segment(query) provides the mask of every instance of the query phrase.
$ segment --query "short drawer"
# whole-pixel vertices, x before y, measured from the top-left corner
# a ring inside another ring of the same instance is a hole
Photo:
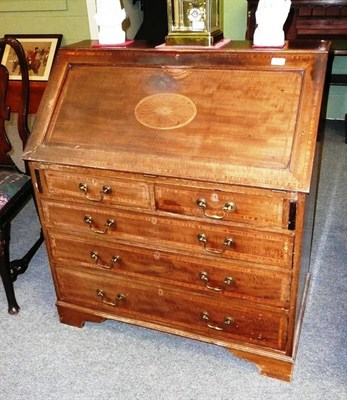
[[[232,192],[219,190],[198,189],[198,188],[193,189],[176,186],[155,185],[155,194],[156,208],[159,210],[177,214],[204,218],[207,220],[231,221],[259,226],[269,226],[283,228],[287,228],[289,220],[289,199],[282,194],[263,190],[251,189],[240,189]]]
[[[170,286],[156,284],[144,281],[138,284],[128,279],[120,277],[109,279],[103,275],[87,273],[80,270],[65,269],[57,267],[56,272],[58,286],[59,300],[89,308],[115,319],[120,316],[132,319],[135,323],[139,321],[148,322],[211,338],[215,340],[237,340],[284,351],[286,342],[288,313],[282,310],[260,307],[254,308],[238,302],[229,301],[225,302],[213,301],[207,297],[188,292],[178,291]]]
[[[204,258],[193,258],[162,251],[117,243],[107,244],[102,241],[73,237],[55,233],[50,235],[49,240],[54,259],[59,263],[75,268],[79,266],[97,271],[104,271],[113,274],[137,274],[132,278],[136,282],[140,282],[146,276],[177,285],[189,285],[196,291],[207,293],[217,298],[236,298],[284,308],[289,307],[289,297],[291,277],[291,273],[273,269],[267,270],[261,266],[237,262],[225,262],[221,260],[217,262]]]
[[[68,167],[60,168],[47,168],[42,171],[44,178],[40,180],[45,182],[45,194],[52,197],[59,198],[63,197],[83,201],[90,204],[113,205],[142,208],[147,209],[151,207],[151,185],[145,182],[129,179],[116,178],[114,172],[93,170]]]
[[[223,258],[254,262],[288,268],[292,267],[293,232],[274,232],[263,230],[258,230],[217,224],[205,223],[176,218],[170,218],[157,215],[108,209],[90,208],[75,204],[66,204],[47,201],[42,201],[42,207],[45,217],[45,224],[49,227],[86,235],[97,238],[101,237],[105,240],[115,239],[130,242],[136,245],[154,246],[158,248],[164,248],[170,251],[184,251],[199,256],[211,257],[215,259]]]

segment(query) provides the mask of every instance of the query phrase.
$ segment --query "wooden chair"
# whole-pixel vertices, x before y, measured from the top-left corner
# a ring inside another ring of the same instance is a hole
[[[9,251],[11,222],[18,213],[33,195],[33,190],[31,180],[27,170],[22,172],[15,163],[9,154],[12,148],[5,130],[5,121],[10,119],[10,109],[6,104],[6,99],[9,77],[9,73],[7,69],[4,65],[0,64],[0,272],[8,303],[8,310],[10,314],[16,314],[20,311],[16,300],[13,283],[16,279],[18,275],[25,272],[31,259],[43,241],[42,230],[38,239],[31,249],[20,259],[11,261]],[[2,55],[6,45],[11,46],[15,53],[19,61],[22,80],[21,94],[18,102],[19,106],[18,121],[18,133],[23,149],[29,136],[28,121],[29,82],[28,71],[25,54],[21,45],[16,39],[7,37],[0,39],[0,55]],[[28,231],[28,235],[32,234]]]

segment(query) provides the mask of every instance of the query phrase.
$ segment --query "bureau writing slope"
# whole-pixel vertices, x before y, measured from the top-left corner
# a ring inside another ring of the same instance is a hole
[[[106,319],[118,320],[223,346],[238,356],[255,363],[263,374],[285,380],[291,378],[309,278],[309,254],[314,198],[312,184],[318,123],[329,43],[319,41],[300,44],[288,43],[283,50],[252,49],[250,42],[232,42],[219,49],[149,49],[136,43],[127,48],[111,49],[93,48],[89,41],[61,49],[38,112],[33,132],[23,156],[29,162],[57,295],[57,306],[61,322],[80,327],[87,321],[100,322]]]

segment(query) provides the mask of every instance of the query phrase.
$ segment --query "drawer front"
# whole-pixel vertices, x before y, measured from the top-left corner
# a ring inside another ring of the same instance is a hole
[[[112,274],[138,274],[134,278],[134,282],[141,282],[144,276],[161,279],[163,282],[195,286],[195,290],[208,293],[218,299],[229,298],[237,298],[274,306],[287,308],[289,304],[289,296],[291,273],[272,270],[268,271],[263,268],[246,264],[232,262],[214,261],[204,258],[196,258],[180,256],[176,254],[117,243],[107,244],[101,241],[66,236],[54,233],[50,235],[50,243],[54,258],[59,263],[70,266],[80,266],[97,271],[106,271]]]
[[[208,220],[217,220],[238,222],[253,225],[271,226],[282,228],[287,228],[289,216],[289,200],[285,199],[278,194],[273,193],[271,197],[260,194],[250,190],[243,193],[237,192],[226,192],[219,190],[193,189],[171,186],[155,185],[155,196],[156,206],[158,210],[184,215],[204,218]]]
[[[147,209],[151,208],[151,185],[145,182],[128,179],[119,179],[114,177],[115,174],[104,171],[100,172],[95,170],[82,169],[72,169],[60,170],[48,169],[44,170],[44,180],[46,187],[45,194],[55,198],[67,197],[73,199],[84,201],[90,204],[100,203],[100,205],[114,205],[130,207],[135,207]]]
[[[57,267],[56,273],[59,290],[59,300],[75,304],[108,314],[115,317],[121,316],[140,321],[149,322],[215,339],[226,340],[237,340],[280,350],[285,350],[288,317],[286,312],[279,310],[257,309],[240,305],[231,301],[225,302],[212,301],[207,297],[189,293],[180,292],[167,286],[143,282],[137,284],[125,278],[110,279],[100,274],[87,274],[83,271],[66,269]]]
[[[45,217],[45,223],[50,227],[90,235],[94,237],[112,238],[125,241],[130,241],[136,245],[140,244],[162,246],[170,250],[188,251],[197,255],[217,258],[234,259],[290,268],[292,260],[293,236],[292,232],[280,233],[249,229],[218,224],[199,223],[194,221],[175,218],[168,218],[147,214],[124,212],[117,210],[105,210],[80,206],[75,204],[66,205],[49,201],[43,201],[42,206]]]

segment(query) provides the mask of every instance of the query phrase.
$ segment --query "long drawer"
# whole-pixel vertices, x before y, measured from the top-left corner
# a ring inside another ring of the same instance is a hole
[[[144,321],[166,326],[195,334],[199,334],[217,340],[237,340],[284,351],[286,343],[288,316],[286,311],[259,306],[255,308],[230,301],[215,301],[206,296],[180,291],[167,285],[144,281],[139,283],[124,277],[110,278],[103,274],[86,273],[85,270],[74,270],[57,267],[55,272],[59,287],[58,294],[59,300],[106,313],[115,318],[121,316],[133,319],[137,321]]]
[[[268,270],[259,265],[220,260],[216,261],[204,258],[194,258],[149,248],[145,248],[117,243],[106,243],[102,240],[88,239],[82,237],[62,235],[58,233],[51,233],[49,239],[54,258],[58,262],[73,268],[80,266],[97,271],[105,271],[111,274],[137,274],[133,278],[135,282],[140,282],[146,277],[159,278],[164,282],[173,283],[181,286],[185,284],[190,288],[194,287],[196,291],[208,293],[218,299],[229,298],[235,298],[253,301],[274,306],[288,308],[289,302],[291,276],[289,272],[273,269]]]
[[[221,224],[207,223],[176,218],[169,218],[153,214],[145,214],[134,212],[127,212],[111,209],[101,209],[94,207],[83,207],[77,204],[64,204],[51,201],[42,201],[42,207],[45,217],[45,222],[48,227],[89,235],[93,237],[102,237],[107,240],[112,238],[124,241],[129,241],[135,244],[150,245],[155,242],[156,246],[171,250],[186,251],[197,255],[254,262],[287,268],[291,268],[294,232],[282,231],[277,232],[244,228]]]

